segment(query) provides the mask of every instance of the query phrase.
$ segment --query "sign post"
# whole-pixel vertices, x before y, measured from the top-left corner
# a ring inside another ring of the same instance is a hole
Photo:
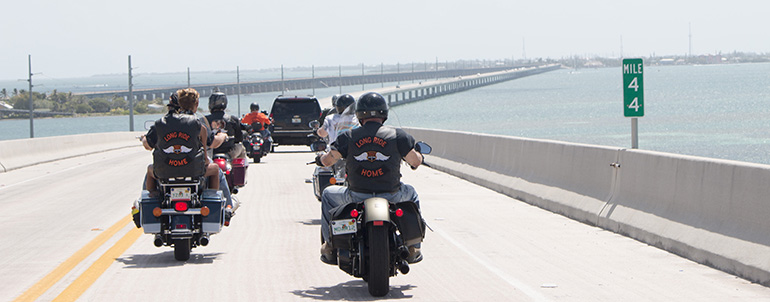
[[[632,149],[638,149],[638,122],[637,117],[644,117],[643,69],[643,60],[640,58],[634,58],[632,59],[623,59],[622,65],[624,100],[624,117],[632,117]]]

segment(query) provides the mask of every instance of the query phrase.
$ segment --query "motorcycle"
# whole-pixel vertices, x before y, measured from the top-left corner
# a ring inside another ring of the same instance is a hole
[[[315,196],[319,202],[321,201],[322,193],[325,188],[331,185],[345,185],[346,173],[344,160],[340,160],[332,166],[328,167],[322,167],[316,166],[314,170],[312,180]],[[327,144],[325,140],[315,134],[315,130],[317,130],[319,126],[317,121],[310,121],[309,126],[314,129],[314,134],[308,135],[308,137],[312,137],[310,147],[313,152],[320,152],[326,150]],[[308,165],[315,163],[313,162],[309,162]]]
[[[247,152],[247,156],[251,158],[255,163],[259,163],[262,157],[267,156],[271,149],[272,141],[272,137],[265,139],[260,131],[254,129],[261,129],[263,124],[256,122],[249,125],[244,124],[244,129],[248,129],[247,134],[248,134],[247,138],[242,142]]]
[[[406,275],[410,270],[407,260],[410,254],[407,247],[420,243],[424,237],[426,225],[415,202],[406,202],[394,203],[381,197],[371,197],[357,203],[349,203],[338,207],[332,210],[332,219],[330,225],[332,246],[336,249],[337,265],[343,271],[357,278],[361,278],[368,283],[368,291],[373,296],[385,296],[389,291],[389,277],[396,276],[398,272]],[[418,142],[421,154],[427,154],[431,153],[431,147],[423,142]]]
[[[205,189],[205,183],[202,178],[194,179],[190,177],[175,178],[158,180],[159,191],[162,195],[158,197],[151,197],[149,191],[143,191],[138,206],[141,225],[145,234],[155,234],[154,244],[156,247],[167,246],[173,246],[175,259],[179,261],[187,261],[190,257],[191,249],[198,246],[207,246],[210,240],[210,236],[220,232],[223,226],[225,201],[220,190]]]
[[[225,153],[218,153],[213,155],[212,159],[215,164],[217,164],[224,174],[231,194],[237,194],[239,189],[246,185],[246,174],[248,166],[248,161],[243,158],[239,158],[231,159],[229,155]]]

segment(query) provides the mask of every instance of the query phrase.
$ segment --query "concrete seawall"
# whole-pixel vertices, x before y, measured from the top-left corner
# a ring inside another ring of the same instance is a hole
[[[624,235],[763,285],[770,286],[770,238],[766,235],[770,227],[770,166],[665,153],[521,138],[416,128],[405,128],[417,138],[430,143],[434,150],[425,160],[435,168],[559,214]]]
[[[23,139],[0,141],[0,173],[32,165],[78,156],[120,148],[142,146],[136,138],[145,132],[110,132],[108,133],[99,133]]]

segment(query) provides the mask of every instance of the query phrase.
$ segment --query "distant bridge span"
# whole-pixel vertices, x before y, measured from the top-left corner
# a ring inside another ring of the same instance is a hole
[[[240,93],[245,94],[306,89],[381,83],[413,81],[442,78],[451,78],[517,69],[538,67],[542,65],[518,65],[516,66],[507,66],[464,69],[451,69],[435,71],[403,72],[348,76],[334,76],[307,78],[280,79],[249,82],[191,85],[190,87],[195,89],[203,96],[210,95],[216,88],[227,94],[238,94],[240,85]],[[164,99],[181,87],[171,87],[140,89],[133,90],[134,100],[150,100],[158,98]],[[75,93],[89,98],[106,97],[104,98],[121,97],[127,99],[129,94],[128,90],[116,90],[112,91],[104,91]]]

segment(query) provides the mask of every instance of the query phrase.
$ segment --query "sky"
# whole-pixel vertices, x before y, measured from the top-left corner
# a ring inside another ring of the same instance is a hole
[[[561,58],[575,55],[616,57],[632,57],[659,55],[686,55],[689,50],[688,33],[692,33],[692,54],[730,53],[734,51],[770,53],[769,17],[770,1],[752,0],[713,1],[537,0],[524,1],[504,0],[398,0],[378,1],[356,0],[225,0],[215,1],[193,0],[3,0],[0,18],[0,80],[26,79],[28,74],[28,55],[31,55],[33,73],[41,73],[50,78],[86,77],[91,75],[127,73],[129,54],[136,73],[186,72],[188,67],[194,71],[243,70],[306,66],[370,65],[481,59]]]

